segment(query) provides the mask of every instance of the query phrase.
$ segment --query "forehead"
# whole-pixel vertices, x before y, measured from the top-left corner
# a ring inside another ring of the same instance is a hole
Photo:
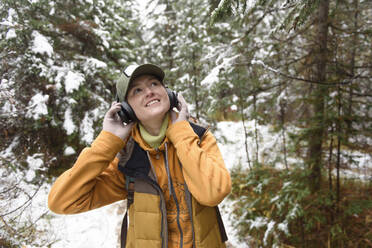
[[[145,74],[147,75],[142,75],[134,79],[130,85],[130,88],[132,88],[139,85],[146,83],[146,82],[156,80],[160,82],[158,78],[157,77],[152,75],[149,75]]]

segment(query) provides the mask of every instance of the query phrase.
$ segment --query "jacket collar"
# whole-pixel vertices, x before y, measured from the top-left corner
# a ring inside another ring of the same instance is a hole
[[[148,144],[145,141],[140,134],[139,125],[137,122],[133,128],[132,127],[131,135],[134,140],[140,145],[140,147],[151,154],[155,154],[159,152],[160,151],[164,151],[165,149],[165,143],[170,143],[168,137],[166,136],[158,148],[155,149],[153,148]],[[170,116],[168,122],[168,127],[172,124]]]

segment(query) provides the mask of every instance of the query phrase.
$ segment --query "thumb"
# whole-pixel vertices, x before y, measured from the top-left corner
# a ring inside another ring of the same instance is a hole
[[[177,113],[173,110],[170,111],[170,116],[172,123],[174,123],[178,117]]]

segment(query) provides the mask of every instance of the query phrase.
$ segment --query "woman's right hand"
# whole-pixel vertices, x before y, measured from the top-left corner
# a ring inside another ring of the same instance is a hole
[[[133,122],[128,124],[124,124],[121,120],[117,113],[121,108],[121,103],[117,102],[113,102],[110,109],[108,111],[105,115],[103,122],[103,130],[111,133],[115,135],[124,140],[127,138],[130,133],[133,126]]]

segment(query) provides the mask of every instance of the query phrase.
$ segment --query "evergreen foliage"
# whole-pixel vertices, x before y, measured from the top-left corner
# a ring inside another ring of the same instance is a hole
[[[228,73],[236,71],[237,77],[231,81],[231,88],[243,93],[240,102],[246,103],[239,112],[242,121],[252,118],[261,124],[274,125],[276,132],[282,132],[283,153],[265,154],[278,158],[269,163],[259,156],[259,134],[256,127],[246,131],[246,151],[249,170],[243,170],[234,175],[235,193],[231,197],[236,200],[237,207],[234,211],[234,220],[242,238],[249,241],[252,247],[277,247],[288,245],[310,247],[357,247],[367,247],[370,243],[369,225],[361,226],[358,234],[347,226],[350,221],[360,222],[365,218],[370,218],[369,207],[371,197],[364,198],[371,188],[370,184],[365,185],[363,178],[367,179],[369,174],[357,177],[359,181],[352,186],[360,189],[362,196],[357,193],[352,197],[360,198],[356,207],[342,200],[350,196],[345,190],[348,186],[348,178],[343,178],[341,174],[359,167],[358,153],[368,154],[372,143],[369,134],[361,135],[370,131],[370,116],[371,70],[367,68],[372,54],[362,48],[368,45],[372,37],[368,33],[367,19],[371,17],[371,8],[360,8],[366,5],[365,1],[255,1],[243,12],[239,6],[246,1],[221,1],[214,13],[233,13],[228,18],[214,16],[214,22],[227,21],[232,28],[236,22],[241,28],[231,40],[230,46],[236,48],[243,42],[242,48],[231,53],[231,57],[236,56],[229,71],[219,76],[221,85],[228,85],[222,81],[233,77]],[[291,222],[287,212],[280,211],[271,200],[276,201],[280,198],[279,203],[285,205],[289,212],[296,205],[299,212]],[[294,185],[293,194],[282,198],[283,193],[280,189],[287,179]],[[362,215],[356,220],[349,213],[350,209]],[[288,232],[283,233],[279,227],[284,223],[288,224]],[[352,233],[362,239],[346,237],[344,233]],[[236,82],[247,75],[240,85]],[[245,70],[237,70],[241,66],[247,66]],[[278,173],[275,168],[286,168]],[[286,205],[286,199],[290,199],[290,205]],[[231,106],[232,102],[226,101],[227,106]],[[241,180],[244,174],[248,174],[245,179]],[[253,89],[244,91],[248,86]],[[238,93],[234,99],[240,99]],[[297,233],[300,227],[303,233]],[[217,89],[227,89],[222,86]],[[312,237],[317,232],[319,236]],[[296,163],[291,162],[295,157]]]
[[[55,241],[38,221],[51,218],[47,211],[39,214],[40,219],[27,219],[24,215],[34,195],[72,165],[82,148],[90,144],[100,131],[103,117],[115,95],[115,80],[120,72],[130,64],[155,63],[165,69],[168,86],[184,95],[190,105],[191,115],[213,126],[219,121],[241,122],[244,133],[246,159],[232,172],[233,190],[230,198],[235,204],[232,217],[241,240],[255,247],[367,247],[371,245],[371,169],[370,165],[372,150],[372,92],[371,81],[372,7],[369,0],[326,1],[312,0],[269,0],[247,1],[241,0],[149,1],[145,10],[135,9],[135,1],[113,0],[31,0],[0,0],[0,55],[1,59],[0,108],[0,246],[15,247],[27,244],[37,247],[46,247]],[[274,141],[268,145],[264,143],[263,131],[267,127]],[[12,205],[13,199],[22,199],[23,205]]]
[[[213,125],[214,120],[210,118],[209,110],[211,101],[214,99],[209,93],[208,82],[203,85],[203,80],[208,74],[214,64],[211,62],[211,58],[208,57],[212,43],[211,31],[207,24],[209,19],[207,1],[203,0],[191,1],[174,2],[164,1],[150,1],[150,3],[157,3],[154,13],[150,16],[146,16],[145,24],[150,25],[147,27],[150,31],[143,33],[143,39],[147,41],[146,48],[146,62],[151,62],[161,65],[165,70],[167,76],[166,83],[169,87],[184,95],[191,103],[192,115],[200,121],[209,123]]]
[[[1,140],[1,191],[1,198],[6,199],[1,206],[1,214],[2,220],[0,237],[6,241],[19,246],[24,243],[45,246],[52,242],[46,234],[44,239],[39,237],[46,230],[40,230],[22,214],[32,200],[32,194],[38,191],[46,181],[70,167],[75,159],[71,154],[75,154],[91,142],[101,129],[101,121],[110,104],[114,99],[114,81],[126,62],[134,57],[136,37],[132,31],[138,27],[128,10],[129,1],[31,1],[23,0],[19,1],[5,0],[1,2],[0,50],[1,62],[1,114],[0,118]],[[20,207],[7,203],[15,198],[25,199],[25,203]],[[27,183],[32,183],[28,188]]]
[[[346,196],[340,203],[340,209],[336,212],[334,208],[334,194],[328,191],[327,184],[323,185],[318,193],[312,194],[307,179],[311,173],[309,170],[295,169],[290,171],[286,170],[277,170],[271,167],[256,167],[248,171],[242,168],[237,168],[232,172],[233,184],[233,190],[230,196],[234,203],[233,216],[233,222],[240,232],[240,237],[245,240],[252,247],[369,247],[372,236],[369,231],[372,227],[370,222],[364,223],[365,219],[370,218],[370,209],[372,202],[370,197],[371,187],[365,184],[346,183],[342,193]],[[355,189],[361,190],[362,194],[350,196]]]

